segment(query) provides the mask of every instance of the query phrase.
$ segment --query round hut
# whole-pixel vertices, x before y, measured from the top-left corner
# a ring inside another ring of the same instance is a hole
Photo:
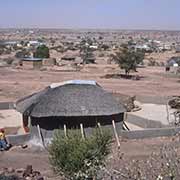
[[[33,136],[39,136],[39,129],[44,139],[52,137],[53,130],[57,129],[70,128],[79,128],[82,123],[85,132],[98,125],[96,124],[98,123],[103,126],[112,126],[112,119],[115,122],[118,129],[122,129],[124,113],[126,110],[123,105],[114,98],[112,94],[106,91],[101,87],[94,81],[74,80],[57,84],[53,84],[41,91],[19,100],[16,103],[16,109],[23,114],[23,118],[25,126],[27,126],[27,121],[30,120],[30,131]]]

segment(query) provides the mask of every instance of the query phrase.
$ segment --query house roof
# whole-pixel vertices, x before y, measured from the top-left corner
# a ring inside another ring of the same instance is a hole
[[[68,84],[80,84],[78,85],[82,84],[97,85],[99,85],[95,82],[97,81],[89,80],[68,80],[70,81],[65,81],[58,83],[52,83],[50,86],[51,88],[55,88],[56,87]]]
[[[16,105],[16,109],[20,112],[35,117],[42,117],[63,116],[67,117],[80,116],[108,116],[121,113],[126,111],[123,104],[119,102],[113,97],[111,93],[104,91],[100,86],[89,83],[85,84],[86,83],[77,84],[79,83],[70,83],[51,88],[50,86],[40,92],[36,93],[17,101]]]
[[[24,61],[42,61],[44,59],[40,58],[29,57],[25,57],[21,59]]]
[[[173,66],[174,64],[178,64],[180,67],[180,57],[171,57],[167,62],[167,63],[169,66]]]

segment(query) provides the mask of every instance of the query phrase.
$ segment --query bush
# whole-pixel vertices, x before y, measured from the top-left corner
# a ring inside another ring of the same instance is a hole
[[[132,70],[136,71],[137,66],[139,63],[140,65],[143,60],[145,55],[143,51],[137,50],[139,51],[136,51],[132,50],[127,48],[129,47],[123,47],[120,51],[116,52],[116,54],[112,56],[113,60],[118,64],[120,68],[125,70],[125,74],[126,76],[129,75],[130,71]]]
[[[69,130],[68,133],[68,137],[66,137],[62,134],[60,130],[55,132],[55,134],[52,143],[49,148],[50,160],[50,162],[55,172],[64,176],[65,178],[70,179],[88,179],[86,178],[92,179],[92,178],[97,176],[97,173],[100,168],[104,166],[105,157],[109,154],[110,150],[111,138],[111,134],[106,131],[100,132],[100,130],[96,129],[92,135],[88,137],[84,140],[78,130]]]

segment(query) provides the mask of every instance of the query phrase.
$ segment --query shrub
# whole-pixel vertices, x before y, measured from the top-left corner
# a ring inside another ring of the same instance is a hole
[[[132,70],[136,71],[137,65],[141,63],[143,61],[145,53],[141,51],[140,50],[136,51],[129,49],[127,48],[129,47],[123,47],[120,51],[116,52],[116,54],[112,56],[113,60],[118,64],[120,68],[125,70],[125,74],[126,76],[129,75],[130,71]]]
[[[52,143],[49,148],[50,160],[50,162],[55,172],[64,176],[65,178],[70,179],[88,179],[86,178],[92,179],[92,178],[97,176],[97,172],[104,166],[105,158],[109,153],[110,151],[111,137],[110,133],[106,131],[102,131],[102,132],[98,129],[96,129],[92,135],[88,137],[84,140],[78,130],[69,130],[68,133],[68,137],[66,137],[62,134],[60,130],[55,132],[55,134]]]

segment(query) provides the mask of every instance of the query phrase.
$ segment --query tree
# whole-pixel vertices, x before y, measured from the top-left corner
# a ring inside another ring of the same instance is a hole
[[[136,51],[126,48],[128,47],[123,47],[120,51],[116,52],[116,53],[113,57],[113,61],[114,59],[116,63],[117,62],[120,67],[120,68],[125,70],[125,74],[128,75],[129,75],[130,71],[132,70],[136,71],[137,65],[141,63],[143,61],[144,57],[144,53],[141,51],[140,50]]]
[[[49,58],[50,57],[49,52],[49,48],[47,47],[48,46],[42,45],[38,47],[37,48],[34,54],[35,59],[36,58]]]
[[[82,48],[80,52],[81,52],[81,57],[83,60],[83,64],[95,63],[95,58],[93,52],[93,51],[89,46],[86,46],[82,47]]]

